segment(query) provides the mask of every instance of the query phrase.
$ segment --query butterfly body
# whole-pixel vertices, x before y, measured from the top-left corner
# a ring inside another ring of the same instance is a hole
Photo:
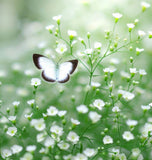
[[[33,61],[35,65],[37,68],[42,70],[42,75],[43,79],[49,82],[55,82],[64,83],[68,81],[70,77],[70,76],[75,70],[77,66],[78,62],[78,60],[72,60],[62,63],[59,65],[60,64],[55,64],[53,61],[46,57],[42,55],[38,54],[33,54]]]

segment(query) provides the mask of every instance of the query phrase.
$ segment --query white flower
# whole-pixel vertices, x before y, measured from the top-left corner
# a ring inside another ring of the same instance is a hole
[[[116,71],[117,69],[113,66],[106,68],[103,69],[103,72],[107,74],[108,73],[112,73]]]
[[[91,55],[93,53],[93,49],[91,48],[89,48],[85,50],[84,53],[88,55]]]
[[[147,72],[143,69],[139,69],[139,74],[142,76],[147,74]]]
[[[34,75],[34,71],[31,69],[26,69],[24,72],[25,75],[28,76],[33,76]]]
[[[129,131],[125,131],[122,136],[124,140],[125,139],[127,141],[133,140],[134,139],[134,135]]]
[[[133,73],[134,74],[138,73],[137,72],[136,68],[129,68],[131,75]]]
[[[141,105],[141,108],[144,110],[149,110],[151,107],[148,105]]]
[[[142,3],[141,1],[141,6],[145,8],[145,9],[150,7],[151,5],[148,3],[143,1]]]
[[[122,90],[118,90],[118,94],[121,94],[124,99],[128,101],[128,100],[132,100],[135,96],[133,93],[126,91]]]
[[[19,106],[20,102],[19,101],[15,101],[11,104],[13,104],[13,106]]]
[[[3,159],[5,159],[10,156],[12,155],[12,154],[11,150],[7,149],[2,149],[1,151],[1,155]]]
[[[61,111],[57,111],[59,112],[57,113],[59,117],[61,117],[66,116],[64,115],[68,112],[65,110]]]
[[[70,146],[69,144],[63,141],[62,141],[57,144],[59,148],[63,150],[67,150]]]
[[[131,120],[129,118],[126,122],[127,125],[130,126],[136,126],[138,123],[139,122],[135,120]]]
[[[86,148],[83,152],[87,157],[91,157],[93,156],[98,152],[94,149],[90,148]]]
[[[25,116],[24,114],[25,118],[30,119],[32,117],[33,113],[29,114],[25,114]]]
[[[31,152],[35,151],[37,147],[35,146],[37,145],[30,145],[26,147],[26,151]]]
[[[102,45],[100,42],[95,42],[94,44],[94,48],[97,49],[101,49]]]
[[[31,122],[31,126],[32,126],[37,130],[39,131],[43,131],[44,130],[46,126],[43,118],[39,119],[32,119]]]
[[[120,73],[123,78],[125,78],[129,79],[130,78],[130,74],[124,71],[121,71]]]
[[[134,148],[133,147],[132,152],[133,157],[135,157],[139,156],[140,152],[141,152],[139,148]]]
[[[64,155],[63,158],[65,160],[72,160],[72,158],[73,158],[71,154],[67,155]]]
[[[0,123],[8,123],[9,122],[7,118],[3,116],[0,118]]]
[[[110,61],[111,64],[119,64],[120,62],[118,58],[111,58]]]
[[[138,55],[145,50],[144,49],[144,48],[139,49],[141,48],[136,48],[136,54]]]
[[[88,160],[88,159],[84,154],[78,153],[77,155],[73,157],[73,160]]]
[[[96,87],[100,87],[101,85],[101,84],[97,82],[93,82],[92,80],[91,85],[91,86]]]
[[[41,133],[37,134],[36,138],[37,140],[37,142],[42,142],[45,138],[45,133]]]
[[[67,136],[67,140],[73,142],[71,143],[76,144],[79,140],[79,136],[74,132],[72,131],[71,130]]]
[[[122,17],[122,14],[118,13],[112,13],[112,15],[114,18],[118,18],[118,19]]]
[[[67,46],[64,44],[59,43],[57,46],[56,51],[57,53],[62,54],[67,51]]]
[[[132,29],[136,26],[132,23],[128,23],[127,25],[129,29]]]
[[[89,114],[89,118],[91,119],[92,123],[97,123],[95,122],[99,121],[102,116],[97,113],[98,112],[90,111]]]
[[[46,153],[46,151],[47,149],[42,147],[39,151],[39,153]]]
[[[16,116],[10,116],[7,118],[11,121],[15,121],[16,120]]]
[[[77,36],[77,32],[73,30],[68,30],[68,33],[69,37],[73,37],[73,38]]]
[[[140,37],[144,37],[146,34],[144,31],[140,30],[139,29],[138,34]]]
[[[50,132],[57,134],[59,136],[61,136],[63,133],[63,128],[58,126],[59,125],[52,125],[50,129]]]
[[[32,78],[31,81],[31,85],[35,86],[39,86],[41,84],[41,80],[38,78]]]
[[[48,31],[52,32],[52,30],[54,27],[54,25],[48,25],[47,27],[46,25],[46,30],[48,30]]]
[[[11,136],[14,136],[16,134],[17,130],[17,128],[15,127],[9,127],[6,133]]]
[[[118,155],[119,160],[127,160],[127,158],[125,154],[123,153],[122,153]]]
[[[149,33],[149,38],[152,38],[152,31],[147,32]]]
[[[104,101],[100,99],[96,99],[93,103],[93,106],[99,109],[100,110],[102,110],[105,105],[105,102]]]
[[[21,152],[23,149],[23,147],[19,145],[13,145],[11,148],[13,154],[15,154]]]
[[[82,104],[82,105],[76,107],[76,109],[79,113],[83,113],[84,114],[88,112],[88,110],[87,106]]]
[[[27,104],[32,105],[35,103],[35,100],[33,99],[30,100],[29,101],[28,99]]]
[[[120,112],[120,110],[118,106],[114,106],[112,109],[112,112],[116,112],[114,113]]]
[[[141,130],[142,134],[143,137],[148,137],[148,133],[151,132],[152,132],[152,124],[151,123],[147,123],[144,125],[144,128],[143,126]]]
[[[113,140],[110,136],[106,135],[103,139],[103,143],[105,144],[109,144],[113,143]]]
[[[20,160],[33,160],[33,155],[31,153],[27,152],[28,153],[25,153],[23,157],[20,158]]]
[[[62,17],[62,15],[56,15],[58,16],[54,16],[52,19],[56,21],[57,22],[58,20],[59,22]]]
[[[47,147],[52,147],[53,148],[55,143],[54,139],[50,138],[52,137],[47,137],[44,143],[44,146]]]
[[[56,107],[52,106],[50,106],[47,110],[47,115],[50,116],[54,116],[58,114],[58,111]]]
[[[71,121],[73,125],[79,125],[80,123],[80,121],[76,120],[72,118],[71,117]]]

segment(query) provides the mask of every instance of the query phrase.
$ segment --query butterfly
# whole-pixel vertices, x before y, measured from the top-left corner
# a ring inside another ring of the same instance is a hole
[[[37,68],[42,70],[42,77],[45,81],[52,82],[56,82],[63,83],[67,82],[70,78],[70,76],[75,70],[78,64],[78,60],[74,59],[75,60],[70,60],[62,63],[59,65],[60,64],[55,64],[52,60],[42,55],[38,54],[33,54],[33,61],[35,65]]]

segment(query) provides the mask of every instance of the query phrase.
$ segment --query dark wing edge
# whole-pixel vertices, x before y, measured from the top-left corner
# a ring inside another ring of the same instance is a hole
[[[78,64],[78,60],[74,59],[76,60],[71,60],[67,61],[72,63],[72,69],[70,73],[71,74],[74,72]]]
[[[67,73],[67,77],[63,80],[61,81],[57,81],[60,83],[64,83],[68,81],[69,81],[70,77]]]
[[[39,64],[39,58],[41,57],[45,57],[45,56],[38,54],[33,54],[33,61],[35,65],[38,69],[42,69],[40,65]]]
[[[48,82],[55,82],[56,80],[49,78],[45,75],[45,70],[44,72],[43,70],[41,75],[44,80]]]

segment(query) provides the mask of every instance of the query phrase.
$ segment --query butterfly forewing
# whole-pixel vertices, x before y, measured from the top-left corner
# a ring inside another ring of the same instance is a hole
[[[54,61],[52,61],[46,57],[38,54],[34,54],[33,57],[34,64],[36,65],[38,69],[42,69],[43,70],[42,72],[42,76],[44,79],[45,80],[51,82],[55,82],[56,80],[56,67],[54,63],[52,62]]]

